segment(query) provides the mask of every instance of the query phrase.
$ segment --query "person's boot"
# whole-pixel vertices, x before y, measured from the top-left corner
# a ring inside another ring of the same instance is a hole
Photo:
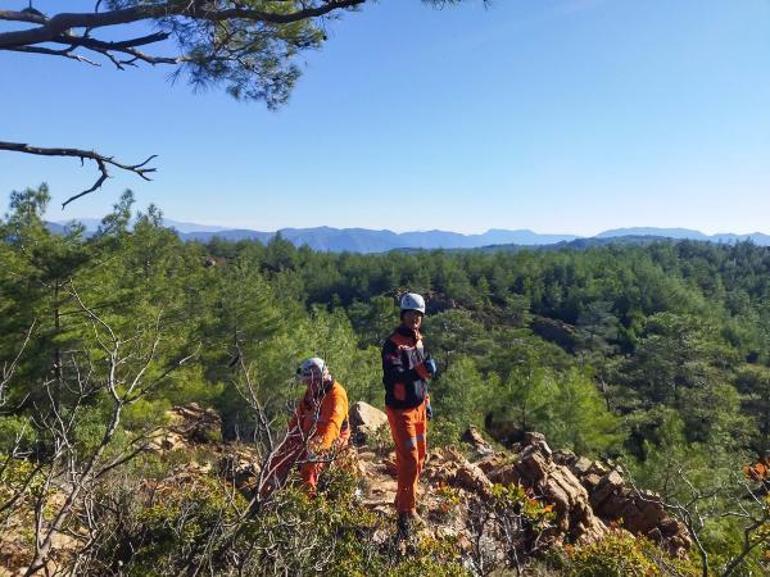
[[[408,514],[410,522],[411,527],[416,530],[424,529],[427,525],[426,521],[418,514],[416,510]]]
[[[410,514],[406,512],[401,512],[398,514],[397,525],[397,535],[400,540],[407,540],[411,537],[412,529],[412,520]]]

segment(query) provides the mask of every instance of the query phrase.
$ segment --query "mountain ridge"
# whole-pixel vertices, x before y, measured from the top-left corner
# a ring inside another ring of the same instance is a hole
[[[337,228],[326,226],[303,228],[286,227],[272,232],[241,228],[230,228],[164,219],[164,225],[176,231],[182,240],[189,241],[208,242],[215,238],[232,242],[255,239],[265,244],[278,235],[298,246],[306,245],[316,251],[370,253],[398,250],[473,249],[502,250],[515,246],[556,248],[574,243],[579,247],[596,243],[602,244],[614,239],[631,238],[641,241],[660,239],[693,240],[723,243],[750,241],[760,246],[770,246],[770,235],[759,232],[745,234],[723,233],[708,235],[694,229],[680,228],[636,227],[609,229],[591,237],[552,233],[537,233],[529,229],[490,229],[483,233],[467,234],[436,229],[424,231],[395,232],[387,229]],[[89,235],[95,233],[100,221],[96,219],[74,219],[48,223],[49,229],[58,234],[63,232],[68,224],[81,221]]]

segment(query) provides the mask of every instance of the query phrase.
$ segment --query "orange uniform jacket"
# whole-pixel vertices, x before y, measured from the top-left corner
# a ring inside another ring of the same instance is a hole
[[[289,423],[288,433],[280,448],[273,454],[268,465],[268,481],[260,490],[263,496],[284,484],[293,467],[298,465],[303,482],[312,494],[315,491],[319,475],[324,465],[323,459],[316,461],[317,453],[346,445],[350,436],[348,424],[348,403],[346,391],[336,380],[320,394],[314,395],[309,387]]]
[[[348,401],[345,389],[335,380],[320,399],[315,397],[309,387],[289,424],[290,435],[296,434],[299,439],[306,441],[315,450],[329,450],[339,437],[346,441],[349,436],[348,419]]]

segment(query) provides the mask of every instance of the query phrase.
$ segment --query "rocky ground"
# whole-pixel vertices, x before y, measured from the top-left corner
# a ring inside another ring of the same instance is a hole
[[[427,525],[419,531],[437,537],[454,536],[460,547],[472,555],[494,558],[512,550],[535,550],[539,547],[596,541],[612,529],[647,537],[677,556],[691,549],[691,542],[683,525],[668,515],[656,495],[638,491],[625,482],[619,470],[606,463],[591,460],[566,452],[553,452],[542,435],[530,432],[522,442],[504,450],[495,450],[476,429],[470,428],[457,448],[443,448],[430,451],[422,478],[419,510]],[[244,492],[249,491],[258,472],[255,451],[247,445],[222,443],[219,419],[214,411],[192,404],[171,410],[168,426],[154,438],[148,449],[160,455],[185,452],[194,455],[202,446],[212,458],[202,465],[192,458],[175,467],[165,480],[154,483],[153,491],[172,491],[205,475],[215,474],[231,481]],[[356,403],[351,409],[352,442],[346,460],[358,472],[361,504],[390,520],[395,516],[393,505],[396,489],[394,458],[384,413],[364,403]],[[6,519],[0,533],[0,577],[21,576],[29,560],[32,543],[32,516],[20,514]],[[499,485],[519,487],[527,502],[534,503],[539,514],[548,513],[542,526],[535,528],[522,521],[526,514],[510,514],[499,509]],[[66,560],[67,552],[77,541],[62,534],[57,542],[51,570]],[[507,525],[502,521],[518,523],[515,537],[503,530]],[[498,503],[498,508],[484,506],[490,502]]]
[[[553,452],[542,435],[528,432],[523,442],[503,451],[495,451],[475,428],[470,428],[462,438],[466,447],[438,449],[429,452],[424,472],[420,505],[421,514],[435,520],[434,512],[442,510],[442,498],[436,491],[447,486],[457,489],[461,504],[467,506],[471,499],[488,499],[493,484],[520,484],[531,497],[552,506],[555,513],[551,538],[559,542],[574,543],[598,540],[612,527],[628,531],[634,535],[647,537],[677,555],[684,554],[693,545],[684,526],[666,513],[657,495],[637,490],[625,482],[619,470],[607,464],[577,456],[568,452]],[[367,437],[380,426],[387,426],[386,415],[363,403],[358,403],[351,409],[351,419],[357,432],[364,432],[353,437],[357,442],[358,467],[366,489],[364,501],[368,506],[392,515],[392,505],[396,490],[394,456],[391,452],[384,460],[367,446]],[[468,521],[458,523],[456,519],[451,529],[461,531]],[[429,523],[429,530],[441,531],[449,528]]]

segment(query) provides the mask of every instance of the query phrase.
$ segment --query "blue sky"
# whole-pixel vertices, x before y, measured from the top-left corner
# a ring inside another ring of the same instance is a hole
[[[166,68],[142,68],[124,72],[45,57],[0,53],[0,139],[40,145],[90,147],[132,162],[157,153],[158,173],[151,184],[117,171],[104,188],[60,212],[58,202],[92,184],[96,171],[71,160],[47,160],[0,152],[0,210],[6,211],[8,192],[48,181],[54,196],[50,219],[102,216],[126,187],[134,190],[140,208],[154,201],[171,219],[262,230],[315,226],[386,228],[397,231],[437,229],[472,232],[503,228],[592,235],[605,229],[628,226],[683,226],[707,233],[770,231],[770,3],[765,0],[643,0],[494,0],[487,9],[473,0],[452,9],[432,10],[414,0],[383,0],[330,24],[330,39],[322,50],[302,57],[304,75],[287,105],[275,113],[256,103],[238,103],[217,89],[195,95],[185,83],[170,84]],[[22,8],[27,0],[1,0],[2,8]],[[36,1],[38,8],[60,7],[65,3]],[[93,3],[67,1],[68,11]]]

